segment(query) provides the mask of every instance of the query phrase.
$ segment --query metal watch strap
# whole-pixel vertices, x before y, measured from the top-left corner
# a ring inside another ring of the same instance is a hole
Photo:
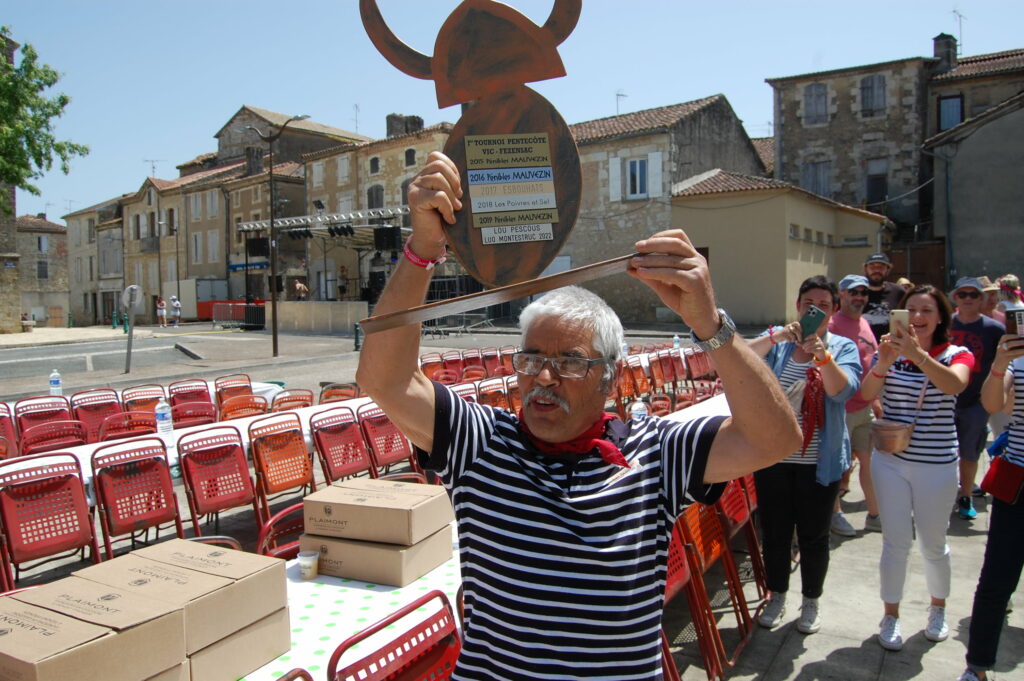
[[[717,308],[722,322],[722,326],[714,336],[706,340],[699,340],[691,328],[690,335],[691,341],[701,350],[705,352],[710,352],[719,348],[723,345],[736,333],[736,325],[723,308]]]

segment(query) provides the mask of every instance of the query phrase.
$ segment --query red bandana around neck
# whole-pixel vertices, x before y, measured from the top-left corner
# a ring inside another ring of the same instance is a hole
[[[607,463],[628,468],[629,464],[619,449],[612,443],[604,438],[607,422],[614,419],[614,415],[604,412],[595,422],[592,426],[575,438],[562,443],[551,443],[541,440],[531,433],[525,421],[522,408],[517,414],[520,428],[537,450],[545,454],[585,454],[596,448],[602,459]]]

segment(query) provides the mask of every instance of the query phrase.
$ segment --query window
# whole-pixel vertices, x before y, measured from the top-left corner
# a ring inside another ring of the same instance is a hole
[[[963,121],[963,97],[960,95],[948,97],[940,97],[938,104],[938,128],[940,131],[948,129],[957,125]]]
[[[861,105],[861,115],[866,118],[881,116],[885,114],[886,103],[885,90],[885,77],[880,74],[875,74],[864,77],[861,81],[860,85]]]
[[[160,229],[157,223],[156,217],[154,212],[150,212],[148,215],[148,232],[149,236],[160,236]]]
[[[812,232],[809,228],[805,228],[803,232],[803,237],[805,241],[811,241],[812,239]]]
[[[177,265],[175,257],[169,257],[166,263],[166,281],[177,281]]]
[[[81,258],[76,258],[75,263],[74,274],[76,282],[82,282],[82,262]]]
[[[868,159],[866,167],[866,180],[865,195],[866,207],[869,209],[877,208],[884,203],[887,198],[888,189],[887,184],[887,168],[888,164],[887,159]]]
[[[258,185],[253,187],[252,191],[253,197],[253,202],[255,203],[261,201],[261,187]]]
[[[48,279],[48,262],[44,260],[40,260],[36,262],[37,266],[37,279]]]
[[[133,283],[141,287],[143,285],[142,274],[142,263],[137,262],[135,265],[135,278]]]
[[[353,211],[353,197],[349,196],[344,197],[339,197],[338,202],[338,213],[349,213]]]
[[[831,186],[830,182],[831,170],[831,161],[817,161],[815,162],[805,162],[802,167],[800,185],[803,189],[822,196],[831,198]]]
[[[338,185],[349,182],[350,164],[350,158],[348,154],[337,157],[337,168],[336,172]]]
[[[41,253],[46,253],[48,250],[48,237],[45,235],[38,235],[37,240],[38,251]]]
[[[96,230],[95,219],[89,217],[88,222],[88,243],[94,243],[96,240]]]
[[[132,240],[139,240],[141,236],[140,216],[137,214],[132,217]]]
[[[207,262],[214,263],[218,261],[219,257],[219,232],[215,231],[207,232]]]
[[[192,233],[192,245],[191,264],[198,264],[202,263],[202,247],[203,243],[202,238],[202,233]]]
[[[647,198],[648,193],[647,184],[647,159],[633,159],[628,162],[627,190],[626,199],[638,199]]]
[[[323,186],[323,176],[324,166],[323,162],[316,162],[312,164],[312,182],[314,187],[319,187]]]
[[[153,205],[153,189],[148,189],[147,192],[146,198],[146,202],[149,206]]]
[[[803,121],[805,125],[823,124],[828,122],[827,99],[827,86],[823,83],[812,83],[804,87],[804,112]]]
[[[415,165],[416,161],[416,150],[412,148],[405,150],[405,166],[407,167]]]
[[[176,235],[178,224],[177,225],[178,217],[177,211],[173,208],[168,208],[165,215],[166,229],[168,236],[172,236]]]
[[[794,238],[794,239],[799,237],[799,229],[798,224],[790,223],[789,228],[789,237]]]
[[[235,191],[231,193],[232,197],[232,207],[236,209],[240,207],[241,203],[241,191]]]
[[[824,233],[820,231],[817,231],[815,235],[815,239],[816,243],[820,244],[824,244]]]
[[[215,217],[218,213],[218,190],[214,189],[207,192],[207,217]]]
[[[382,208],[384,207],[384,190],[382,185],[372,185],[367,192],[367,206],[369,209]]]
[[[95,261],[94,256],[89,256],[88,260],[89,276],[89,281],[93,281],[95,278]]]
[[[236,216],[235,221],[235,240],[236,244],[240,244],[244,242],[245,236],[243,232],[239,228],[242,221],[241,216]]]
[[[191,195],[191,218],[194,220],[202,220],[202,195],[197,193]]]
[[[369,172],[371,175],[380,173],[380,162],[379,157],[372,157],[369,162]]]
[[[69,233],[74,233],[74,245],[81,245],[82,241],[82,230],[80,226],[77,222],[71,222],[68,226]]]

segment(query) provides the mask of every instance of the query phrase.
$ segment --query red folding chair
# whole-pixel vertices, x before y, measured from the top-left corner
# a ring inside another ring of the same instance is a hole
[[[505,380],[506,390],[506,394],[508,399],[510,410],[513,414],[518,414],[522,407],[522,399],[517,375],[513,373],[512,375],[507,376]]]
[[[0,402],[0,437],[6,438],[7,446],[4,456],[0,458],[12,458],[19,455],[17,429],[13,415],[7,404]]]
[[[114,538],[129,535],[134,549],[137,535],[155,527],[158,539],[160,526],[173,523],[177,537],[185,538],[163,441],[158,438],[147,438],[98,447],[93,453],[91,461],[97,508],[107,559],[113,558],[112,543]]]
[[[678,385],[678,381],[682,380],[682,377],[677,376],[675,364],[673,360],[674,354],[678,354],[678,349],[669,348],[660,350],[657,353],[658,362],[660,366],[665,385],[670,388],[674,392]]]
[[[10,443],[6,437],[0,436],[0,461],[8,458],[12,458],[17,455],[13,451]]]
[[[4,591],[14,588],[23,563],[34,561],[33,567],[69,554],[90,549],[92,562],[99,562],[100,556],[79,462],[75,455],[64,453],[27,456],[0,462],[0,522],[4,530],[0,535],[0,560],[2,564]]]
[[[82,422],[75,420],[62,420],[43,423],[28,428],[22,432],[20,452],[22,456],[47,452],[78,446],[87,443],[86,429]]]
[[[420,472],[414,456],[411,444],[379,406],[373,401],[358,407],[357,417],[377,472],[388,472],[392,464],[408,461],[413,472]]]
[[[460,376],[465,366],[461,350],[452,350],[442,353],[442,361],[444,369],[452,371],[458,376]]]
[[[220,414],[220,420],[225,421],[268,413],[268,404],[266,398],[259,395],[249,395],[239,395],[228,398],[221,403]]]
[[[460,376],[454,371],[446,369],[442,369],[435,372],[432,378],[432,380],[447,386],[453,386],[460,382]]]
[[[285,559],[291,559],[296,557],[299,551],[299,538],[304,532],[304,504],[300,502],[279,511],[263,524],[258,535],[256,552],[260,554]]]
[[[651,386],[647,374],[644,369],[641,358],[637,355],[631,355],[628,359],[627,366],[633,378],[635,389],[635,395],[638,399],[642,399],[651,393]]]
[[[377,477],[377,472],[363,437],[362,431],[352,409],[348,407],[340,406],[313,415],[310,420],[310,427],[314,444],[325,479],[330,482],[346,477],[360,474],[366,472],[372,477]]]
[[[460,383],[450,387],[452,391],[461,398],[469,402],[477,402],[477,390],[475,384],[471,383]]]
[[[157,427],[155,414],[143,411],[126,411],[107,417],[100,426],[99,435],[99,441],[107,441],[128,438],[143,435],[157,433]]]
[[[460,380],[464,382],[476,381],[481,380],[487,377],[487,370],[482,366],[471,365],[464,368],[461,375]]]
[[[648,369],[650,376],[650,382],[652,391],[657,392],[661,392],[665,390],[666,384],[661,365],[657,351],[653,351],[647,354],[648,365]]]
[[[332,680],[359,679],[363,681],[391,679],[444,681],[450,679],[461,650],[461,641],[451,605],[443,591],[433,590],[342,642],[333,653],[328,664],[327,678]],[[437,603],[427,617],[413,624],[407,629],[402,626],[393,627],[399,631],[406,629],[387,644],[342,668],[337,667],[343,655],[371,636],[391,627],[404,618],[420,619],[419,611],[436,599]]]
[[[502,365],[514,374],[514,368],[512,364],[512,355],[519,351],[518,347],[514,345],[504,345],[499,348],[499,357]]]
[[[435,376],[437,372],[445,368],[442,358],[440,353],[434,352],[420,354],[419,362],[420,370],[428,379],[435,380]]]
[[[668,552],[664,603],[666,607],[681,591],[686,594],[689,609],[699,650],[707,677],[710,681],[723,675],[719,656],[710,630],[714,625],[714,613],[708,598],[706,587],[700,574],[694,574],[690,567],[692,560],[688,555],[688,550],[682,535],[681,521],[677,520],[673,528]],[[663,631],[663,654],[667,652],[672,655]]]
[[[617,371],[615,401],[617,413],[622,420],[628,419],[627,408],[628,404],[636,397],[636,390],[631,371],[629,369],[624,358],[617,361]]]
[[[501,365],[501,360],[500,353],[497,347],[490,346],[485,347],[480,350],[483,365],[487,373],[487,377],[493,377],[497,376],[496,371]]]
[[[211,403],[213,402],[207,381],[200,379],[185,379],[170,383],[168,387],[168,394],[172,408],[180,404],[200,402],[205,403]]]
[[[478,402],[481,404],[508,411],[509,407],[504,380],[500,376],[483,381],[477,386],[478,390]]]
[[[656,416],[666,416],[674,410],[673,400],[669,394],[661,393],[655,393],[649,397],[649,406],[652,414]]]
[[[181,469],[195,535],[199,537],[202,533],[198,520],[199,516],[216,516],[220,511],[251,504],[257,523],[263,522],[241,436],[234,426],[223,425],[184,435],[178,440],[179,464]]]
[[[214,384],[217,404],[223,406],[224,402],[232,397],[241,396],[252,395],[251,381],[248,375],[244,374],[235,374],[216,378]]]
[[[185,402],[172,406],[172,421],[174,428],[183,428],[200,425],[205,425],[217,422],[218,418],[218,409],[212,402]]]
[[[60,396],[38,396],[21,399],[14,404],[14,415],[18,432],[23,433],[28,428],[52,421],[63,421],[72,419],[71,409],[67,398]]]
[[[306,446],[300,418],[294,413],[283,412],[253,421],[248,427],[249,443],[256,476],[256,494],[263,509],[263,518],[270,518],[270,497],[297,488],[313,492],[316,488],[313,472],[312,457]]]
[[[463,369],[473,366],[483,368],[485,367],[481,351],[476,348],[470,348],[462,351]]]
[[[727,532],[727,536],[731,539],[742,531],[747,545],[747,551],[750,557],[752,572],[759,599],[764,600],[767,596],[766,573],[758,535],[754,525],[748,500],[740,478],[728,482],[724,492],[715,504]]]
[[[122,403],[125,411],[155,412],[156,407],[160,399],[166,397],[163,386],[155,384],[146,384],[128,388],[122,391]]]
[[[318,403],[321,404],[352,399],[362,396],[362,392],[359,386],[355,383],[333,383],[323,387],[320,394]]]
[[[82,422],[86,427],[88,442],[94,443],[99,441],[99,429],[102,422],[108,417],[124,411],[117,393],[111,389],[102,388],[80,392],[73,394],[70,401],[73,418]]]
[[[277,412],[292,410],[304,407],[312,406],[314,398],[313,391],[306,389],[288,389],[280,392],[274,397],[270,411]]]

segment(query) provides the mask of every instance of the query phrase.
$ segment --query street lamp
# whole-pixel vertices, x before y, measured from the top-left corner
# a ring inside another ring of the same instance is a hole
[[[273,144],[282,134],[287,126],[292,122],[308,119],[309,115],[298,115],[290,118],[282,124],[276,133],[266,135],[253,125],[244,126],[241,130],[250,130],[254,132],[264,141],[268,143],[269,168],[270,216],[269,226],[270,244],[270,270],[271,292],[272,332],[272,357],[278,357],[278,331],[277,296],[278,291],[277,270],[277,247],[274,223],[275,215],[275,192],[273,168],[275,160],[273,156]]]

